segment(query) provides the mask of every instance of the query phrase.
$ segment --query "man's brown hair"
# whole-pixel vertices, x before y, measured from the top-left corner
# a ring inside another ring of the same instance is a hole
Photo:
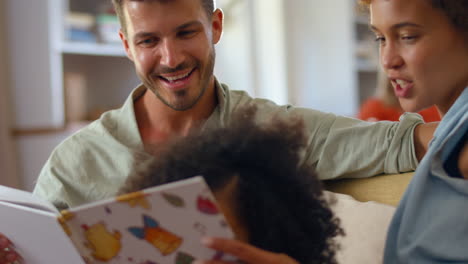
[[[151,1],[168,2],[172,0],[112,0],[112,2],[114,6],[115,11],[119,19],[123,33],[126,35],[127,33],[127,24],[125,18],[124,11],[124,7],[125,1],[136,1],[140,2],[147,1]],[[206,12],[208,18],[211,18],[211,16],[214,10],[215,6],[215,0],[198,0],[202,2],[201,3]]]

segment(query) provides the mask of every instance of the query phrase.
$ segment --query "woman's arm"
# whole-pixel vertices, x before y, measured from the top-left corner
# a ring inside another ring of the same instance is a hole
[[[418,160],[419,161],[421,161],[427,151],[429,146],[429,142],[432,140],[433,136],[434,133],[439,123],[440,122],[431,122],[433,123],[428,123],[417,125],[414,131],[414,141],[415,153]]]

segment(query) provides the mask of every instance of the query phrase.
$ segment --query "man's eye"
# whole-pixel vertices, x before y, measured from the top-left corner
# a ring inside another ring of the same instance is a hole
[[[156,43],[156,39],[152,38],[149,38],[141,40],[138,44],[145,46],[147,46],[152,45]]]
[[[195,35],[196,31],[192,30],[184,30],[186,31],[181,31],[177,34],[181,37],[190,37],[194,35]]]

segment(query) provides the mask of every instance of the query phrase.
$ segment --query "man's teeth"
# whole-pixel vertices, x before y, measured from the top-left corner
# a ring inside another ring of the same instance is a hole
[[[176,76],[168,77],[166,76],[162,77],[169,81],[173,82],[187,77],[191,72],[188,72],[188,73]]]
[[[407,85],[409,83],[403,80],[398,80],[397,78],[396,83],[401,86],[402,86],[402,87]]]

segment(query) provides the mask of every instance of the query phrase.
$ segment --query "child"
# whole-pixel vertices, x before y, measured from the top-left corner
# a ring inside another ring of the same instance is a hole
[[[442,117],[428,151],[418,168],[395,214],[388,232],[384,259],[384,263],[468,263],[468,147],[467,143],[468,127],[468,52],[468,0],[368,0],[363,2],[370,7],[371,26],[380,45],[381,63],[392,83],[394,91],[404,111],[418,111],[432,105],[436,105]]]
[[[303,123],[299,119],[287,121],[276,119],[259,126],[255,124],[255,108],[249,108],[238,113],[227,127],[206,131],[183,138],[167,146],[165,150],[159,150],[158,157],[141,171],[129,178],[120,193],[124,193],[200,175],[205,178],[235,234],[237,239],[262,249],[274,252],[274,257],[286,261],[281,263],[315,263],[335,263],[335,252],[337,246],[332,238],[343,233],[337,221],[323,195],[321,183],[314,174],[312,168],[300,166],[301,152],[306,144]]]

